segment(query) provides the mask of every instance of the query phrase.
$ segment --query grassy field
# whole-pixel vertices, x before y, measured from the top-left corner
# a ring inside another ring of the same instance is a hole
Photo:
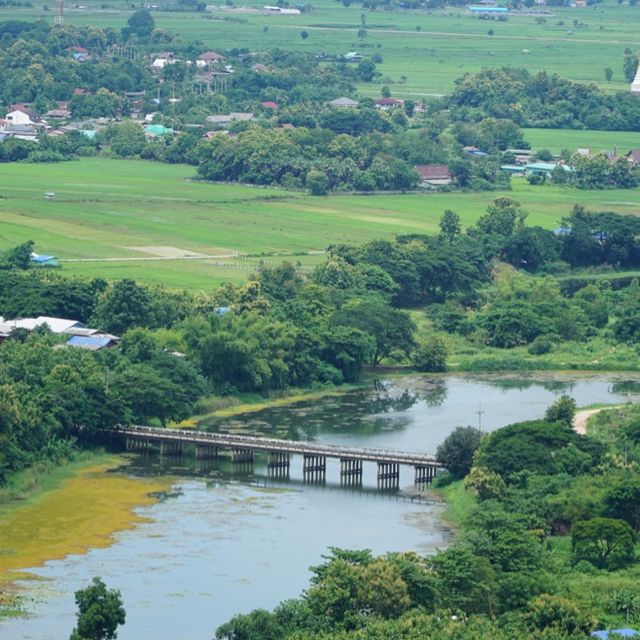
[[[625,48],[640,49],[640,34],[637,29],[640,7],[621,6],[614,0],[608,0],[591,8],[551,8],[552,14],[538,19],[534,16],[511,14],[506,22],[479,20],[460,9],[389,11],[364,11],[367,36],[360,42],[357,35],[363,13],[362,6],[345,7],[334,0],[315,0],[312,12],[298,16],[263,15],[261,8],[264,3],[257,0],[248,0],[230,8],[222,5],[214,11],[202,14],[181,12],[153,12],[157,27],[179,33],[185,41],[196,39],[213,49],[250,48],[257,51],[281,48],[340,55],[355,49],[367,56],[379,52],[385,61],[379,67],[384,76],[378,84],[365,84],[359,88],[364,94],[379,94],[381,84],[389,85],[395,95],[403,97],[426,96],[450,91],[456,78],[486,66],[504,66],[525,67],[532,71],[543,70],[577,80],[595,82],[606,90],[626,90],[628,86],[623,77],[622,64]],[[105,3],[100,0],[86,0],[80,10],[67,2],[65,21],[71,24],[92,24],[102,27],[122,28],[132,11],[121,1]],[[0,19],[44,19],[53,21],[55,4],[51,1],[47,12],[39,2],[30,8],[0,8]],[[613,80],[607,84],[604,77],[604,67],[613,69]],[[299,35],[303,29],[310,34],[305,41]]]
[[[0,172],[0,251],[32,238],[38,252],[58,255],[66,273],[111,278],[132,277],[139,280],[195,289],[206,289],[225,281],[241,281],[261,263],[271,264],[283,259],[283,254],[309,268],[323,259],[321,254],[301,255],[323,251],[330,243],[359,243],[378,238],[391,238],[400,233],[429,233],[437,231],[439,218],[445,209],[457,210],[466,226],[474,223],[492,199],[504,194],[518,199],[529,212],[528,223],[554,229],[577,202],[593,209],[640,214],[640,189],[620,191],[580,191],[552,186],[532,187],[522,179],[514,179],[512,192],[461,193],[314,197],[297,192],[230,185],[197,183],[191,180],[195,172],[193,167],[146,162],[91,158],[53,165],[5,164]],[[194,260],[172,259],[171,255],[188,251],[210,256]],[[46,202],[43,197],[44,191],[55,191],[55,200]]]
[[[592,152],[609,151],[616,149],[619,154],[625,153],[629,150],[640,148],[640,132],[621,132],[586,130],[546,129],[531,128],[523,130],[525,140],[530,143],[532,149],[547,149],[557,154],[564,149],[574,150],[578,148],[589,148]]]

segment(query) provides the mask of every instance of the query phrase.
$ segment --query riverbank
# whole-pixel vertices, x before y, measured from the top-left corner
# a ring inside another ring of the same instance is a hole
[[[132,478],[118,470],[128,462],[125,456],[103,454],[86,457],[53,470],[42,478],[38,487],[25,494],[21,500],[5,501],[0,507],[0,589],[7,591],[16,580],[34,577],[25,570],[40,566],[50,560],[59,559],[71,554],[84,554],[88,549],[109,546],[116,532],[132,528],[146,520],[134,510],[138,507],[154,503],[159,492],[167,491],[172,482],[171,478],[149,480]],[[16,610],[15,600],[8,597],[4,615]],[[2,599],[0,599],[0,616],[3,615]]]
[[[227,418],[271,408],[291,405],[302,402],[340,395],[361,386],[356,384],[347,384],[338,386],[332,385],[320,389],[298,388],[289,389],[267,395],[257,394],[241,394],[230,396],[215,397],[209,398],[201,402],[201,410],[195,415],[174,425],[175,428],[195,428],[205,421],[217,418]]]

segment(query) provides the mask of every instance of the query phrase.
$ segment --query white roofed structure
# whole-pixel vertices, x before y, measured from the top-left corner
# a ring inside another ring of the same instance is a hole
[[[640,96],[640,66],[639,66],[634,79],[632,83],[630,88],[631,92],[639,96]]]

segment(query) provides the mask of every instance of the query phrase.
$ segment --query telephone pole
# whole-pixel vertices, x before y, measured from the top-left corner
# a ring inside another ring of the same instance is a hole
[[[482,416],[483,416],[485,412],[482,408],[482,405],[480,404],[477,412],[476,412],[478,416],[478,429],[481,434],[482,432]]]

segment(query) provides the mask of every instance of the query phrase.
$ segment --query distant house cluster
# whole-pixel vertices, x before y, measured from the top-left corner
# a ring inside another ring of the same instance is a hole
[[[37,142],[38,135],[49,128],[48,122],[44,120],[25,104],[15,104],[10,107],[9,112],[5,115],[4,119],[0,119],[0,142],[6,138],[12,138]]]
[[[43,316],[35,318],[20,318],[7,320],[0,315],[0,342],[4,341],[14,330],[22,330],[30,332],[39,327],[47,327],[52,333],[60,335],[67,336],[66,346],[82,348],[93,351],[114,346],[118,342],[119,337],[103,332],[97,329],[88,328],[82,323],[74,320]]]

